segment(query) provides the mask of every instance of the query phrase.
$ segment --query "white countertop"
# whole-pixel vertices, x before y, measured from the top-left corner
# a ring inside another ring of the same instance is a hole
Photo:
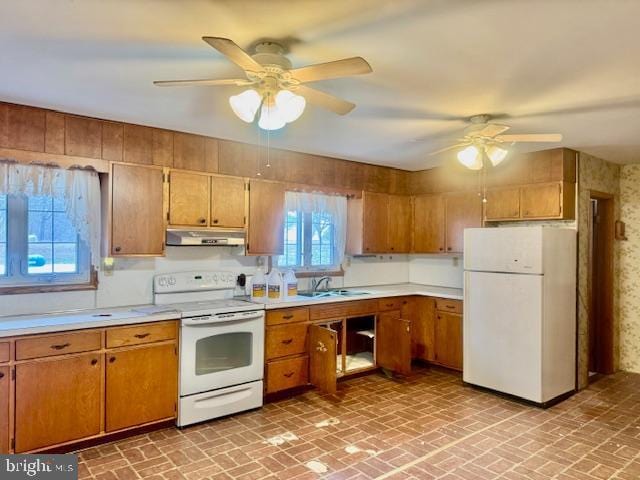
[[[254,300],[255,303],[260,303],[264,304],[266,309],[271,309],[313,305],[358,300],[381,298],[387,297],[417,295],[462,300],[463,296],[462,289],[445,287],[433,286],[409,283],[397,284],[377,286],[349,287],[343,290],[358,292],[366,292],[360,295],[346,296],[308,297],[298,296],[278,301],[263,300],[265,301]]]
[[[174,310],[168,311],[155,311],[154,305],[141,305],[106,309],[82,310],[47,314],[0,317],[0,338],[5,337],[76,330],[81,329],[106,327],[138,323],[153,322],[180,318],[180,313]]]

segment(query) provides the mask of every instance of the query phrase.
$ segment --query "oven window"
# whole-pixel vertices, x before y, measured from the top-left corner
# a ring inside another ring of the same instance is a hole
[[[252,362],[252,333],[246,332],[236,332],[211,336],[196,341],[196,352],[195,373],[197,376],[210,374],[227,370],[249,366]]]

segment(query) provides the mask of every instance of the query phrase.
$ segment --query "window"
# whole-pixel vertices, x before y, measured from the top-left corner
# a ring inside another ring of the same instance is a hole
[[[277,266],[309,271],[338,270],[344,255],[344,245],[346,237],[346,198],[334,196],[293,192],[287,192],[284,230],[284,254],[276,258]]]
[[[30,196],[29,195],[0,195],[0,286],[15,286],[52,284],[87,283],[90,278],[90,256],[88,247],[80,238],[65,211],[63,201],[47,196]]]

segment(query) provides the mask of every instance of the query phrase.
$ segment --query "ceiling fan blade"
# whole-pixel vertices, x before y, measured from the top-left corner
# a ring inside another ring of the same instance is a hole
[[[153,81],[154,85],[161,86],[206,86],[229,85],[235,85],[239,86],[252,84],[254,82],[244,79],[198,79],[196,80],[177,80],[157,81]]]
[[[307,66],[289,70],[292,77],[302,83],[310,82],[348,76],[370,73],[372,72],[371,67],[366,60],[360,57],[353,57],[345,59],[324,63]]]
[[[428,153],[427,155],[430,156],[436,155],[444,152],[447,151],[465,146],[470,145],[469,141],[464,143],[461,143],[453,145]]]
[[[477,134],[481,136],[490,137],[494,137],[508,130],[510,127],[506,125],[495,124],[493,123],[488,123],[485,127],[480,130]]]
[[[495,140],[502,142],[560,142],[563,138],[561,134],[512,134],[508,135],[499,135],[495,137]]]
[[[202,39],[244,70],[252,72],[260,72],[264,71],[264,67],[257,62],[246,52],[230,39],[219,37],[210,37],[204,36]]]
[[[345,115],[354,109],[356,105],[352,103],[319,90],[304,86],[298,86],[295,91],[297,93],[305,98],[308,102],[332,111],[340,115]]]

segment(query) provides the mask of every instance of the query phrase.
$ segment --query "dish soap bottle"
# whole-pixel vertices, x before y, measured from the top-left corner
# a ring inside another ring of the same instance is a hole
[[[265,300],[267,295],[267,280],[260,266],[257,270],[253,277],[251,283],[251,300]]]
[[[273,267],[267,278],[268,299],[271,301],[278,301],[282,298],[283,292],[283,279],[281,274],[277,268]]]
[[[289,269],[286,273],[284,277],[284,296],[287,298],[292,298],[297,296],[298,286],[297,279],[293,270]]]

